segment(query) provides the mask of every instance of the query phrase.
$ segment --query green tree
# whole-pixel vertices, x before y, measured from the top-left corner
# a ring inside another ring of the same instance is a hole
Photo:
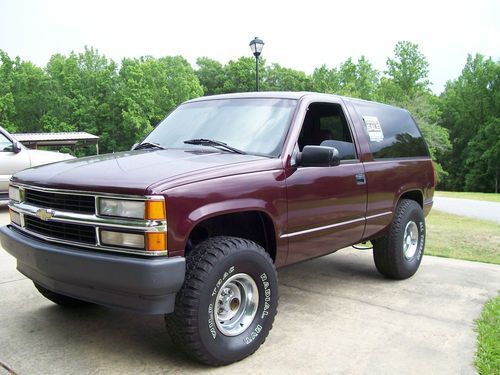
[[[377,70],[375,70],[366,58],[363,56],[358,59],[357,63],[354,63],[350,57],[345,62],[341,64],[338,71],[339,83],[339,89],[338,93],[343,95],[352,96],[364,99],[373,99],[378,84],[379,74]]]
[[[339,82],[340,86],[338,94],[350,96],[355,96],[355,92],[357,91],[356,83],[357,84],[356,64],[352,60],[352,58],[348,58],[346,61],[341,64],[338,70]]]
[[[16,112],[15,110],[14,97],[12,93],[13,80],[12,76],[14,62],[10,58],[4,51],[0,50],[0,122],[0,126],[5,127],[9,131],[13,131],[18,130],[12,120]]]
[[[262,78],[262,91],[307,91],[311,86],[310,79],[304,72],[288,68],[283,67],[278,64],[273,64],[270,66],[265,68],[265,72]]]
[[[438,184],[447,179],[448,173],[443,167],[442,160],[447,157],[452,148],[449,136],[449,130],[439,125],[441,114],[439,107],[439,98],[429,93],[407,100],[404,104],[405,108],[409,110],[419,126],[427,143],[428,147],[436,169]]]
[[[215,60],[211,59],[207,57],[201,57],[196,60],[197,67],[196,74],[204,91],[204,95],[212,95],[219,94],[223,91],[225,76],[224,68],[222,64]]]
[[[156,59],[152,57],[143,57],[139,59],[123,59],[121,66],[117,94],[117,102],[121,112],[120,131],[121,137],[117,149],[126,149],[149,133],[157,123],[161,121],[166,115],[182,102],[202,95],[203,90],[193,69],[185,59],[179,56]]]
[[[101,136],[100,146],[103,152],[110,152],[116,150],[116,140],[120,138],[115,131],[119,118],[119,112],[116,106],[116,100],[115,95],[117,83],[117,66],[115,62],[107,59],[104,55],[100,55],[97,50],[85,48],[83,53],[78,54],[79,80],[79,91],[76,97],[77,108],[74,113],[77,129]]]
[[[363,55],[357,60],[356,75],[356,84],[357,90],[356,92],[360,98],[371,100],[374,99],[379,82],[379,73]]]
[[[161,58],[158,60],[166,74],[166,81],[165,83],[170,93],[170,108],[160,116],[161,118],[165,117],[167,113],[183,102],[190,99],[198,97],[203,95],[203,89],[192,67],[184,57],[180,56],[167,56]]]
[[[418,45],[407,41],[401,41],[396,44],[394,51],[394,57],[386,59],[387,69],[384,73],[388,76],[381,79],[377,97],[384,102],[400,102],[404,100],[410,100],[418,96],[429,92],[429,82],[427,78],[428,72],[428,63],[425,56],[420,51]]]
[[[42,117],[40,121],[42,130],[47,132],[70,131],[77,131],[75,123],[74,112],[78,105],[77,101],[79,81],[78,59],[76,53],[72,53],[68,56],[58,54],[52,55],[46,67],[46,72],[48,76],[48,102],[50,103],[46,113]]]
[[[48,80],[44,71],[30,62],[23,62],[18,58],[16,58],[12,76],[13,81],[12,92],[16,112],[12,117],[12,121],[18,129],[24,132],[37,132],[41,131],[40,121],[45,114],[50,103],[47,101]]]
[[[478,133],[468,144],[467,157],[465,161],[465,167],[466,171],[465,178],[465,190],[472,191],[482,191],[499,193],[500,163],[500,117],[489,119],[485,125],[481,127]]]
[[[427,78],[428,72],[428,63],[425,56],[420,51],[418,45],[407,41],[401,41],[396,44],[394,51],[394,58],[387,58],[387,69],[386,73],[392,78],[394,82],[407,96],[411,97],[416,94],[427,90],[430,83]]]
[[[225,93],[240,92],[248,92],[255,91],[255,59],[252,57],[241,57],[237,60],[231,60],[224,66],[224,84],[221,92]],[[265,60],[261,58],[260,63],[261,68],[259,71],[261,77],[265,75]]]
[[[442,184],[447,178],[448,172],[442,161],[450,153],[451,147],[450,139],[448,130],[440,125],[441,114],[439,105],[440,101],[429,89],[429,82],[427,78],[428,70],[428,64],[426,58],[419,50],[418,45],[407,41],[401,41],[396,44],[394,51],[394,58],[387,58],[387,65],[386,76],[381,78],[375,93],[375,99],[387,103],[408,109],[419,125],[428,144],[430,152],[435,164],[438,180]]]
[[[315,69],[311,77],[311,89],[317,92],[334,94],[332,93],[338,93],[341,87],[339,74],[335,68],[329,69],[325,64],[320,67]]]
[[[41,118],[41,127],[46,131],[84,131],[101,136],[100,144],[103,152],[113,151],[119,138],[115,132],[116,125],[119,120],[115,100],[117,69],[116,64],[92,48],[85,48],[84,53],[72,53],[68,56],[58,55],[52,55],[46,69],[49,78],[48,87],[48,95],[49,101],[48,110]]]
[[[449,130],[453,147],[451,155],[445,160],[445,164],[450,173],[450,177],[447,181],[446,188],[456,190],[493,192],[498,184],[498,168],[497,161],[487,159],[496,155],[495,150],[498,133],[496,129],[500,115],[500,62],[496,62],[477,53],[475,56],[469,55],[462,73],[456,80],[448,82],[442,97],[442,124]]]
[[[99,135],[102,152],[125,150],[149,132],[163,117],[180,103],[194,97],[229,92],[255,91],[255,60],[251,57],[242,57],[225,65],[205,57],[198,58],[196,71],[180,56],[170,56],[161,58],[143,57],[136,59],[123,59],[120,67],[93,48],[86,48],[82,53],[72,53],[66,56],[58,54],[53,55],[44,70],[18,58],[12,59],[0,49],[0,124],[13,132],[46,131],[85,131]],[[382,78],[363,55],[357,62],[349,58],[337,68],[319,67],[310,75],[276,64],[267,65],[261,60],[261,85],[264,90],[310,90],[327,93],[336,93],[367,99],[374,99],[409,109],[422,129],[439,174],[441,187],[458,190],[498,191],[500,107],[500,63],[479,55],[469,57],[460,77],[447,83],[445,92],[438,98],[429,91],[428,62],[415,43],[397,42],[393,56],[387,59],[386,74]]]

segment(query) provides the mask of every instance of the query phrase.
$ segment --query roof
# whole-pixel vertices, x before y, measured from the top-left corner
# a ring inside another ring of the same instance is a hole
[[[190,102],[202,101],[207,100],[227,99],[234,98],[267,98],[290,99],[299,99],[305,96],[316,96],[339,97],[338,95],[315,93],[317,92],[290,92],[270,91],[268,92],[248,92],[225,94],[207,96],[196,98],[189,101]]]
[[[314,97],[314,100],[321,100],[321,98],[337,98],[344,99],[355,102],[371,103],[373,105],[381,105],[406,110],[406,109],[387,104],[368,100],[333,94],[303,91],[299,92],[285,91],[269,91],[267,92],[248,92],[224,94],[205,96],[192,99],[186,102],[187,103],[212,100],[227,99],[250,98],[292,99],[297,100],[307,97]]]
[[[18,133],[13,135],[18,141],[24,144],[52,145],[70,144],[74,144],[78,142],[97,144],[100,137],[86,132],[62,132],[58,133]]]

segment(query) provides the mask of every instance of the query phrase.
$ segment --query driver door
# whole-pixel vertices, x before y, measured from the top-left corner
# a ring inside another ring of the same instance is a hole
[[[367,198],[367,191],[364,168],[357,155],[356,145],[341,102],[334,103],[311,103],[308,107],[297,143],[300,152],[307,145],[320,145],[338,148],[341,159],[340,165],[326,167],[304,167],[291,165],[288,169],[286,182],[288,201],[288,222],[287,233],[283,236],[288,238],[289,244],[287,263],[293,263],[326,254],[359,241],[364,233]]]

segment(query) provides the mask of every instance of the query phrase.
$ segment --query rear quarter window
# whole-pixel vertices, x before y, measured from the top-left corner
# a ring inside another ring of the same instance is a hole
[[[354,104],[363,121],[363,127],[369,141],[369,147],[374,159],[395,158],[420,157],[429,157],[429,151],[420,131],[412,117],[406,110],[399,108],[371,102],[355,101]]]

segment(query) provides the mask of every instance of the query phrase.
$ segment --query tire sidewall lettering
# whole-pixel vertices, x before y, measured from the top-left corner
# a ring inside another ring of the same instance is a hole
[[[271,300],[271,296],[272,292],[270,288],[270,283],[266,280],[268,280],[267,274],[266,273],[262,273],[260,277],[264,290],[264,305],[261,316],[261,319],[264,319],[269,313],[270,304]]]
[[[223,274],[223,276],[217,280],[216,284],[213,289],[211,296],[214,297],[216,296],[224,282],[228,277],[234,273],[235,266],[230,266]]]
[[[249,267],[244,265],[232,264],[224,269],[215,280],[212,284],[209,294],[206,323],[209,335],[209,340],[213,342],[217,341],[220,343],[238,341],[242,346],[249,347],[253,343],[260,346],[259,338],[264,329],[269,316],[275,316],[273,312],[277,306],[277,301],[273,301],[273,298],[277,299],[277,295],[274,289],[274,285],[269,276],[269,272],[262,270],[253,270]],[[216,298],[224,283],[229,277],[240,273],[244,273],[252,277],[257,286],[259,295],[259,302],[256,314],[252,322],[246,330],[237,336],[227,336],[223,334],[218,330],[216,322]]]
[[[425,244],[425,222],[421,214],[417,211],[409,211],[407,215],[407,219],[402,229],[408,222],[413,221],[417,225],[418,233],[418,247],[415,255],[410,259],[405,259],[403,252],[403,243],[401,243],[401,256],[404,263],[411,264],[415,263],[419,264],[423,256]]]
[[[174,313],[165,315],[165,320],[173,342],[193,358],[210,365],[226,365],[240,360],[252,354],[262,345],[272,328],[278,305],[278,276],[272,259],[262,246],[252,241],[242,238],[226,236],[216,236],[199,243],[186,258],[186,276],[182,289],[177,293]]]
[[[211,335],[214,341],[219,333],[216,327],[215,318],[215,298],[217,295],[224,282],[228,277],[234,273],[235,267],[231,265],[225,272],[224,270],[222,277],[217,280],[212,292],[210,302],[208,308],[208,327]]]
[[[423,221],[419,220],[417,223],[418,231],[419,229],[418,235],[418,239],[417,260],[418,261],[422,258],[424,250],[425,242],[425,224]]]

